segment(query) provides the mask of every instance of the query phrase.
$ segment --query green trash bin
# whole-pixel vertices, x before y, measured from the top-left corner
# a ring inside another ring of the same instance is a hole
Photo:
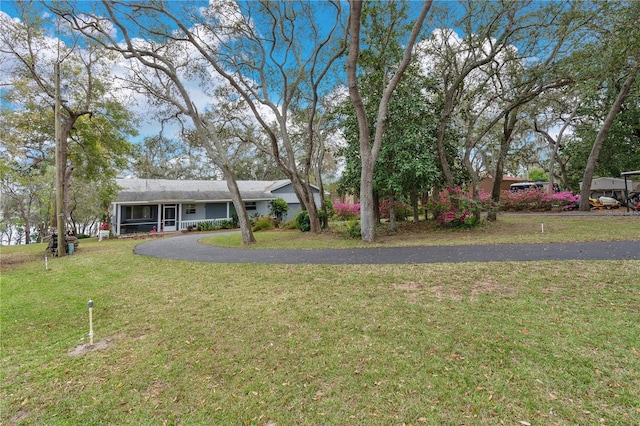
[[[68,253],[69,255],[73,255],[74,253],[74,243],[68,243]]]

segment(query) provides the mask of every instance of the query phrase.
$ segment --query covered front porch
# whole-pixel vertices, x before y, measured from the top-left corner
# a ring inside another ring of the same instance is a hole
[[[122,235],[138,233],[154,233],[184,231],[196,228],[200,223],[219,224],[224,221],[232,221],[232,214],[235,210],[232,203],[227,201],[216,203],[169,203],[147,204],[114,204],[112,229],[115,235]]]

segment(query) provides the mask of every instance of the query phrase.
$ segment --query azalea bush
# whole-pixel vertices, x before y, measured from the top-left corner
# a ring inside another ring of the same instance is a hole
[[[345,221],[352,220],[360,216],[360,203],[351,204],[353,203],[344,203],[336,201],[333,205],[334,215],[337,219]]]
[[[531,190],[529,191],[521,191],[513,193],[509,191],[503,191],[501,198],[501,210],[510,212],[525,211],[535,212],[556,211],[562,211],[575,209],[579,206],[580,196],[568,191],[549,194],[543,191]]]
[[[478,225],[479,221],[475,219],[475,213],[479,213],[482,209],[481,203],[477,200],[473,199],[458,187],[454,188],[448,188],[439,194],[433,196],[427,204],[427,208],[433,215],[435,220],[444,226],[455,227],[472,227]]]

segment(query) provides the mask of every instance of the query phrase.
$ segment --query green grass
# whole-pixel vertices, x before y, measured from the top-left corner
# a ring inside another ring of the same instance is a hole
[[[81,241],[75,256],[49,260],[49,270],[44,270],[43,245],[2,248],[1,313],[0,424],[232,424],[335,424],[339,425],[452,424],[640,424],[640,261],[554,262],[523,262],[416,265],[222,265],[160,260],[132,255],[136,241]],[[93,299],[95,340],[109,339],[108,348],[73,357],[67,353],[88,340],[88,299]],[[594,234],[618,233],[618,226],[603,221]],[[485,229],[463,234],[480,238],[493,231]],[[582,225],[569,220],[562,235]],[[628,226],[627,238],[635,240],[633,226]]]
[[[432,222],[420,222],[416,225],[411,222],[400,222],[396,233],[389,232],[387,223],[378,226],[376,242],[370,245],[359,240],[343,238],[345,223],[331,223],[330,231],[317,235],[312,235],[295,230],[282,230],[254,233],[258,242],[248,248],[296,249],[349,248],[380,246],[410,246],[414,245],[429,246],[437,245],[480,244],[539,243],[560,242],[632,240],[640,240],[640,216],[573,216],[551,215],[503,215],[495,222],[485,222],[478,228],[471,230],[443,229],[435,227]],[[242,240],[239,234],[204,237],[202,243],[237,248],[242,247]]]

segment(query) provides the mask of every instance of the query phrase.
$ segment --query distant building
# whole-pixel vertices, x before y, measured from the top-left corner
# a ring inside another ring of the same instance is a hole
[[[510,176],[503,176],[501,184],[501,190],[509,190],[511,184],[518,183],[526,181],[526,179]],[[493,188],[494,178],[491,176],[485,176],[481,181],[479,185],[479,190],[484,192],[491,193]]]

